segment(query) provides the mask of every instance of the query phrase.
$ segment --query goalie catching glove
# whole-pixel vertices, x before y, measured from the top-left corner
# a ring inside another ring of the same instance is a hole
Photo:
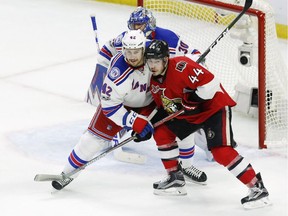
[[[131,112],[127,112],[123,117],[123,124],[125,129],[130,130],[132,129],[137,135],[135,136],[138,137],[140,139],[144,138],[145,140],[149,139],[152,135],[154,133],[154,129],[150,121],[144,116],[137,113],[133,111],[129,111]],[[140,142],[141,141],[145,141],[143,140],[138,141]],[[136,137],[136,140],[135,141],[138,139]],[[150,137],[149,136],[150,133]]]

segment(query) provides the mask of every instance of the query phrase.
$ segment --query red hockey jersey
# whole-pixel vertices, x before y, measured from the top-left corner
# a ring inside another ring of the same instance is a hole
[[[220,82],[213,74],[203,67],[189,58],[184,56],[178,56],[180,57],[169,58],[168,67],[166,73],[163,77],[152,77],[151,84],[150,86],[152,95],[158,107],[163,106],[168,113],[176,112],[183,98],[185,92],[194,90],[198,97],[204,100],[199,107],[200,111],[199,113],[191,115],[181,115],[176,118],[182,119],[184,118],[190,122],[195,124],[199,124],[203,122],[219,110],[226,106],[235,106],[236,102],[231,98],[222,86]]]

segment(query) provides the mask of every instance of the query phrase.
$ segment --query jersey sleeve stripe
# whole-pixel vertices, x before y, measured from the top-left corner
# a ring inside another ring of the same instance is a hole
[[[199,50],[195,49],[190,53],[194,55],[197,54],[201,54]]]
[[[117,60],[122,56],[119,54],[120,53],[116,54],[112,60],[111,65],[111,69],[114,65],[116,61],[117,63]]]
[[[118,79],[114,80],[114,83],[118,86],[125,81],[134,70],[133,68],[129,67],[129,69],[128,67],[126,71],[124,71],[124,72]]]
[[[111,59],[113,55],[112,54],[105,45],[101,48],[100,53],[100,55],[107,59],[108,60],[110,60]]]
[[[109,117],[113,115],[115,113],[124,105],[122,104],[120,104],[112,107],[102,108],[102,110],[105,116]]]
[[[169,50],[170,54],[175,55],[176,53],[176,49],[172,47],[169,47]]]

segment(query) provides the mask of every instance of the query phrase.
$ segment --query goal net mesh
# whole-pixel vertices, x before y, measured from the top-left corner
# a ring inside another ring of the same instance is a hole
[[[272,146],[287,144],[287,68],[277,48],[278,44],[275,25],[274,12],[270,5],[262,0],[254,0],[251,8],[260,11],[264,14],[264,21],[261,23],[257,14],[249,13],[245,14],[227,34],[217,44],[206,57],[206,64],[209,70],[215,74],[221,81],[225,89],[235,98],[237,94],[237,89],[244,93],[251,94],[249,98],[251,105],[246,114],[258,119],[258,101],[258,94],[259,82],[263,84],[264,98],[259,98],[263,103],[265,116],[263,120],[264,128],[265,145]],[[203,53],[228,25],[240,12],[234,9],[235,4],[237,7],[245,5],[242,0],[221,0],[220,7],[215,0],[192,1],[174,0],[144,0],[143,6],[149,8],[153,13],[156,19],[158,26],[170,29],[180,35],[182,40],[188,43],[189,45]],[[250,62],[246,65],[240,64],[240,52],[242,46],[244,50],[249,49],[249,54],[247,58]],[[259,48],[259,44],[263,44],[264,48]],[[261,39],[262,43],[258,43]]]

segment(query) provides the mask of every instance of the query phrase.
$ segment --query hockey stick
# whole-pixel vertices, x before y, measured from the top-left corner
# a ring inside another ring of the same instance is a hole
[[[136,164],[143,164],[145,163],[147,158],[146,155],[138,154],[139,153],[127,152],[122,149],[124,148],[117,148],[113,153],[115,159],[119,161],[124,162]],[[155,108],[150,114],[148,117],[148,121],[149,119],[150,121],[157,112],[157,109]],[[125,130],[122,136],[120,132],[117,133],[117,137],[119,137],[119,141],[121,140],[121,136],[122,138],[126,133],[127,131],[124,129]],[[114,141],[118,141],[116,138]],[[115,144],[118,145],[119,143]]]
[[[98,40],[98,30],[96,22],[96,18],[95,15],[91,15],[90,17],[91,19],[93,30],[95,35],[95,39],[97,48],[97,53],[101,52],[100,51],[100,48]]]
[[[203,61],[204,59],[208,54],[214,47],[228,32],[235,24],[247,11],[251,6],[253,2],[253,0],[246,0],[242,11],[238,15],[223,31],[218,37],[208,48],[198,59],[196,62],[199,63]]]
[[[45,181],[62,180],[68,178],[82,170],[83,170],[88,166],[93,163],[104,157],[109,153],[115,150],[116,149],[121,147],[128,143],[136,138],[136,134],[135,136],[132,136],[126,139],[117,145],[108,149],[92,159],[82,166],[64,175],[60,175],[44,174],[38,174],[34,177],[34,181]],[[157,127],[166,122],[174,118],[183,113],[184,113],[184,110],[179,110],[179,111],[172,114],[153,124],[153,127]]]

